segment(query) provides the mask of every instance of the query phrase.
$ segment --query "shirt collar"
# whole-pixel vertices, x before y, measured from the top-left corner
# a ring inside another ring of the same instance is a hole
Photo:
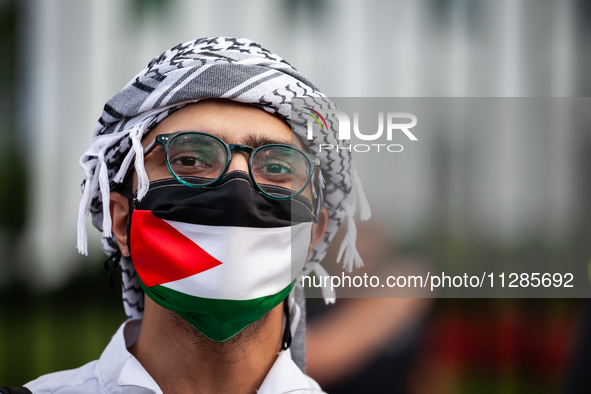
[[[280,352],[274,364],[266,377],[257,393],[260,394],[270,394],[285,393],[297,390],[308,390],[312,388],[309,380],[294,362],[291,357],[290,349]]]
[[[97,374],[101,384],[109,394],[122,394],[127,391],[126,386],[132,385],[144,389],[146,394],[151,393],[161,394],[161,390],[152,378],[145,370],[134,356],[127,350],[137,339],[141,325],[141,320],[137,319],[124,322],[115,334],[106,348],[103,352],[97,364]]]
[[[126,386],[134,386],[145,390],[146,394],[151,393],[162,394],[161,389],[136,358],[127,350],[137,339],[141,325],[141,320],[128,320],[120,327],[99,359],[97,367],[97,374],[102,385],[109,394],[124,394]],[[290,392],[296,390],[308,390],[313,388],[309,380],[292,360],[290,349],[279,352],[278,357],[258,390],[258,394],[274,394]]]
[[[157,384],[134,356],[130,356],[123,366],[117,382],[120,386],[135,386],[147,389],[157,394],[162,394],[161,390]]]

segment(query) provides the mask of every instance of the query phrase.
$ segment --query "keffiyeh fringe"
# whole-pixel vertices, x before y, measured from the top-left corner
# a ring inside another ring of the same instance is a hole
[[[111,190],[107,165],[105,158],[106,152],[126,137],[131,140],[131,148],[125,157],[118,171],[112,179],[112,183],[122,183],[128,171],[133,158],[138,181],[138,201],[142,199],[148,191],[149,180],[144,167],[142,137],[159,120],[161,115],[169,113],[187,104],[183,103],[147,111],[139,116],[131,119],[125,124],[125,128],[114,133],[102,135],[96,135],[98,127],[95,131],[95,136],[91,141],[80,160],[80,164],[85,172],[85,179],[83,183],[83,194],[79,205],[77,231],[77,248],[80,254],[88,255],[85,218],[90,212],[92,202],[91,197],[99,193],[102,203],[102,230],[104,238],[110,238],[112,234],[111,228],[112,222],[110,214],[110,194]],[[96,174],[98,167],[98,177]]]

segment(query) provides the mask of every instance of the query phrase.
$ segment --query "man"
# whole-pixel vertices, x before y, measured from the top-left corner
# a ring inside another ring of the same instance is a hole
[[[80,206],[78,248],[86,254],[85,213],[92,212],[93,224],[103,231],[103,248],[123,270],[123,303],[129,319],[122,325],[99,359],[75,370],[46,375],[25,385],[34,393],[316,393],[322,392],[316,383],[305,375],[304,299],[297,278],[300,273],[326,273],[318,264],[339,225],[347,218],[352,229],[356,201],[361,198],[362,218],[370,214],[347,150],[317,158],[319,142],[338,144],[333,133],[326,129],[309,142],[301,112],[292,113],[292,98],[313,98],[328,109],[330,105],[317,88],[278,56],[245,39],[219,37],[192,41],[175,47],[156,58],[107,104],[81,162],[86,174]],[[347,269],[360,264],[353,229],[342,246]]]

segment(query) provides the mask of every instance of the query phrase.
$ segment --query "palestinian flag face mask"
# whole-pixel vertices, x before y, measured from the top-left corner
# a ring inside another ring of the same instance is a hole
[[[130,229],[130,248],[132,260],[145,294],[160,306],[175,312],[206,337],[215,342],[223,342],[229,340],[282,302],[289,294],[296,278],[305,264],[310,243],[313,216],[312,203],[305,197],[297,196],[289,200],[277,200],[266,197],[254,189],[248,175],[240,170],[227,175],[215,186],[198,189],[186,186],[173,178],[151,182],[143,201],[134,200]]]

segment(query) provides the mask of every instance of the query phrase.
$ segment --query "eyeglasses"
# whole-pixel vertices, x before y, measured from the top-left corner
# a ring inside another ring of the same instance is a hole
[[[292,198],[301,193],[308,185],[313,175],[321,164],[319,159],[297,148],[284,144],[269,144],[254,148],[248,146],[235,144],[228,144],[216,136],[202,132],[192,131],[158,135],[154,142],[163,146],[166,164],[171,174],[180,182],[188,186],[199,188],[213,185],[225,174],[232,157],[232,151],[241,151],[249,154],[248,164],[250,177],[256,190],[273,199],[284,200]],[[145,154],[149,153],[156,145],[149,146]]]

